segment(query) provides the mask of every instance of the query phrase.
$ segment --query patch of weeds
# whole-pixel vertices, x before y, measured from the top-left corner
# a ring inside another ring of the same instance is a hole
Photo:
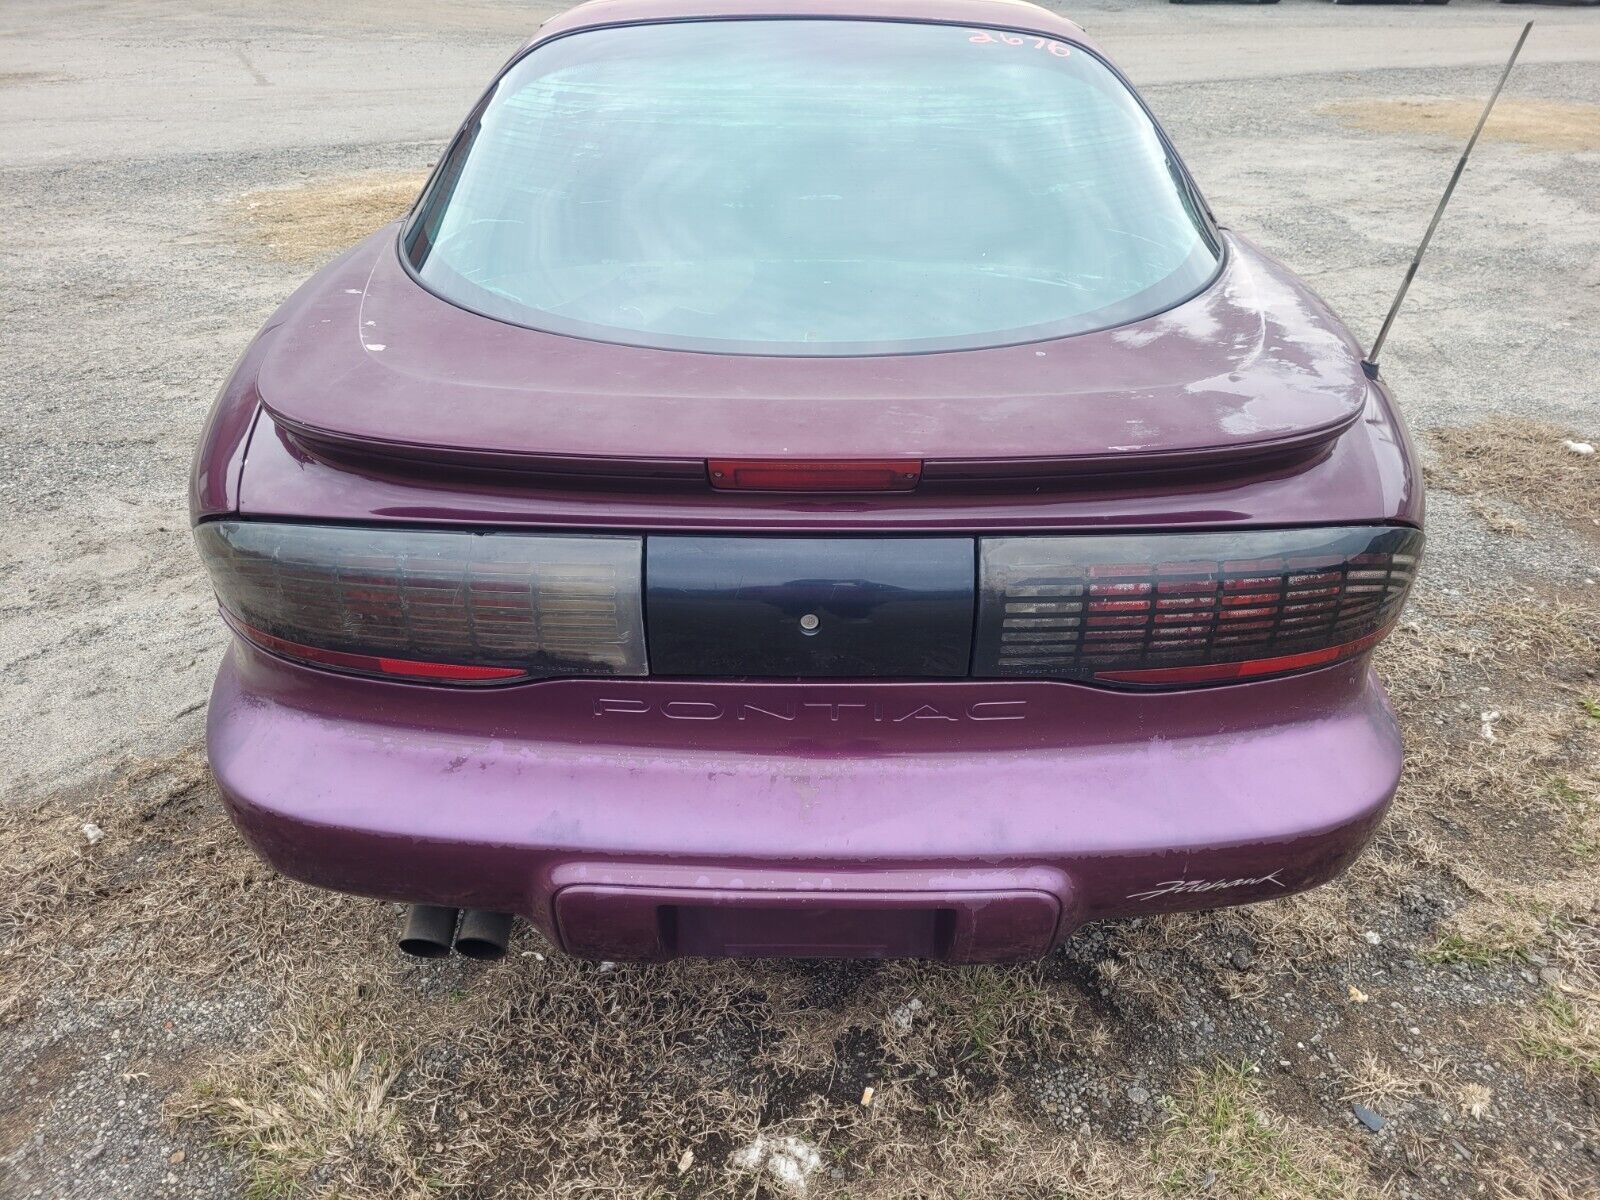
[[[1586,807],[1586,797],[1564,777],[1556,776],[1550,780],[1546,787],[1547,794],[1554,800],[1564,805],[1578,808],[1582,812]]]
[[[1554,990],[1547,990],[1540,998],[1538,1011],[1533,1020],[1525,1026],[1518,1040],[1518,1045],[1527,1056],[1538,1061],[1553,1062],[1600,1078],[1600,1019],[1593,1010],[1596,1006],[1591,1004],[1581,1008],[1574,1001]]]
[[[1546,785],[1546,794],[1567,816],[1570,829],[1568,847],[1579,860],[1590,861],[1600,856],[1600,823],[1594,819],[1600,812],[1591,794],[1575,786],[1566,777],[1556,776]]]
[[[1478,967],[1485,967],[1512,960],[1525,961],[1523,947],[1484,943],[1453,933],[1442,937],[1431,947],[1418,953],[1418,958],[1432,965],[1447,965],[1462,964]]]
[[[1384,1063],[1377,1054],[1369,1050],[1365,1052],[1356,1068],[1340,1072],[1347,1089],[1340,1098],[1346,1101],[1358,1101],[1370,1105],[1399,1100],[1422,1093],[1427,1081],[1417,1076],[1409,1064],[1400,1071]]]
[[[945,1018],[956,1022],[955,1031],[965,1057],[994,1066],[1004,1059],[1018,1038],[1038,1029],[1040,1017],[1053,1025],[1059,1001],[1041,981],[1038,969],[979,968],[961,972],[956,986],[940,1000]]]
[[[917,1072],[934,1063],[996,1075],[1024,1065],[1053,1044],[1083,1045],[1088,1040],[1074,991],[1048,976],[1048,963],[954,967],[910,962],[888,965],[851,1019],[857,1023],[871,1023],[883,1040],[886,1064]]]
[[[281,1059],[257,1061],[230,1078],[214,1077],[202,1081],[187,1100],[175,1105],[175,1115],[208,1118],[217,1141],[246,1153],[252,1177],[247,1194],[254,1200],[270,1200],[295,1195],[311,1172],[335,1170],[353,1160],[379,1160],[385,1164],[386,1181],[397,1196],[424,1195],[430,1190],[420,1165],[409,1151],[399,1112],[389,1097],[399,1072],[388,1058],[333,1032],[295,1029],[282,1045]]]
[[[1434,428],[1429,434],[1441,463],[1433,480],[1446,489],[1468,497],[1487,495],[1510,501],[1530,511],[1584,521],[1600,515],[1600,456],[1581,456],[1566,450],[1564,442],[1586,440],[1576,431],[1522,418],[1495,417],[1471,425]]]
[[[1531,963],[1534,950],[1558,941],[1572,929],[1573,907],[1553,902],[1542,888],[1520,888],[1509,884],[1481,892],[1478,898],[1453,917],[1449,928],[1431,947],[1419,953],[1419,959],[1437,965],[1463,964],[1480,967],[1512,962]],[[1581,906],[1588,902],[1584,897],[1572,897]]]
[[[1600,701],[1590,698],[1585,697],[1580,700],[1580,704],[1587,716],[1595,720],[1600,721]]]
[[[1484,131],[1484,139],[1512,142],[1539,150],[1576,151],[1600,149],[1600,107],[1578,102],[1528,98],[1502,101]],[[1348,126],[1374,133],[1435,135],[1459,141],[1475,128],[1481,109],[1481,100],[1428,97],[1396,97],[1343,101],[1324,105],[1320,111],[1338,118]]]
[[[255,191],[237,201],[237,216],[274,257],[297,266],[319,262],[356,243],[366,235],[405,214],[416,197],[426,177],[419,172],[376,172],[312,181],[296,187]]]
[[[1493,1200],[1594,1200],[1593,1179],[1572,1181],[1558,1177],[1543,1164],[1529,1161],[1517,1155],[1509,1155],[1498,1162],[1485,1166],[1480,1173],[1484,1182],[1493,1186]]]
[[[1268,1111],[1253,1063],[1219,1064],[1209,1071],[1193,1073],[1176,1095],[1162,1099],[1167,1112],[1162,1132],[1152,1154],[1161,1191],[1170,1196],[1190,1197],[1201,1194],[1230,1200],[1284,1195],[1332,1200],[1358,1196],[1363,1183],[1351,1164],[1352,1156],[1340,1153],[1328,1139]]]
[[[265,1159],[255,1161],[245,1187],[244,1200],[291,1200],[301,1182],[297,1176],[286,1171],[283,1165],[272,1160]]]
[[[1485,526],[1493,533],[1505,536],[1524,537],[1528,535],[1528,527],[1526,523],[1504,512],[1498,507],[1487,502],[1482,497],[1474,497],[1469,503],[1468,508],[1484,522]]]

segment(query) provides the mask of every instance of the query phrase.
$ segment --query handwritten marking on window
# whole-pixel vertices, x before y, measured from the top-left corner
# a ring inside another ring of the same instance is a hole
[[[1036,50],[1045,51],[1057,57],[1066,57],[1070,55],[1070,47],[1064,43],[1052,39],[1014,33],[981,31],[968,38],[970,43],[982,45],[1030,46]]]

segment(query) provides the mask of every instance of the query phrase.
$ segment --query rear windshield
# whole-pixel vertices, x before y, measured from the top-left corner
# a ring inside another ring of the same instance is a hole
[[[445,161],[405,235],[406,256],[423,285],[459,306],[508,322],[559,333],[643,346],[778,355],[877,354],[967,348],[1057,337],[1137,320],[1183,301],[1214,277],[1219,253],[1180,173],[1143,108],[1105,65],[1080,47],[1040,36],[971,27],[871,21],[774,19],[653,24],[586,31],[545,43],[508,71]]]

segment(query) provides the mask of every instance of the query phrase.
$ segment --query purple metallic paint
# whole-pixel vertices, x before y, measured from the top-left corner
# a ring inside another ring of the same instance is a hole
[[[969,681],[914,683],[567,680],[474,691],[342,677],[287,663],[237,640],[218,674],[207,737],[219,788],[239,829],[274,867],[311,883],[381,898],[518,912],[572,952],[616,959],[708,952],[774,948],[774,930],[821,907],[838,915],[837,937],[813,928],[802,948],[811,953],[926,953],[972,961],[1042,954],[1087,919],[1271,899],[1331,879],[1365,846],[1393,793],[1402,760],[1398,729],[1365,657],[1295,677],[1188,692],[1118,693],[1067,683]],[[1144,530],[1394,522],[1421,525],[1423,494],[1405,429],[1382,383],[1362,375],[1359,348],[1322,304],[1280,266],[1234,235],[1218,283],[1186,304],[1133,325],[1054,342],[984,351],[856,359],[781,359],[650,350],[560,338],[471,316],[426,293],[403,272],[390,228],[361,243],[302,286],[247,351],[216,402],[195,463],[192,514],[558,529],[857,532]],[[708,455],[927,458],[924,486],[905,495],[812,497],[711,492],[703,477]],[[737,0],[602,0],[552,20],[540,39],[596,24],[718,15],[911,17],[889,0],[790,0],[768,9]],[[915,17],[1025,30],[1087,44],[1075,26],[1039,9],[987,0],[919,0]],[[730,907],[786,915],[707,924],[704,912]],[[945,912],[937,935],[917,916],[871,924],[889,910]],[[688,924],[664,939],[660,906],[683,906]],[[1179,882],[1235,885],[1133,898]]]
[[[1104,460],[1108,453],[1225,461],[1240,454],[1326,441],[1358,419],[1367,391],[1359,350],[1290,274],[1236,237],[1218,282],[1191,301],[1137,323],[1064,339],[982,350],[857,358],[765,357],[641,348],[565,337],[496,322],[455,307],[423,290],[402,269],[391,231],[383,231],[316,289],[293,302],[258,372],[260,395],[279,423],[328,441],[515,458],[616,456],[688,460],[773,455],[824,457],[838,453],[837,432],[849,430],[853,458],[922,458],[933,462],[1028,458]]]
[[[630,460],[624,487],[607,480],[590,447],[568,446],[558,474],[521,449],[501,447],[488,471],[448,458],[426,466],[391,456],[405,422],[421,419],[434,395],[436,428],[457,427],[456,450],[503,422],[486,414],[533,403],[538,390],[496,389],[470,396],[409,381],[383,443],[392,453],[352,460],[296,437],[278,418],[291,390],[319,395],[323,437],[332,415],[356,408],[363,377],[306,371],[289,388],[280,380],[289,363],[309,361],[317,339],[359,346],[355,300],[372,258],[398,261],[391,233],[370,239],[302,286],[252,348],[219,398],[196,468],[211,482],[194,495],[196,517],[242,511],[252,515],[579,527],[715,529],[1032,529],[1422,522],[1422,493],[1406,431],[1381,382],[1364,378],[1359,349],[1309,294],[1276,285],[1250,302],[1269,307],[1286,293],[1305,298],[1295,322],[1244,317],[1245,301],[1234,301],[1236,329],[1221,325],[1212,293],[1155,318],[1113,331],[1048,343],[1063,379],[1077,380],[1080,357],[1100,363],[1093,403],[1044,395],[1042,377],[1002,398],[959,400],[948,379],[929,396],[916,395],[903,367],[1025,352],[1022,371],[1037,373],[1039,347],[871,359],[773,359],[640,350],[544,335],[472,317],[474,323],[545,341],[566,342],[589,360],[590,407],[603,405],[606,387],[616,387],[633,426],[704,447],[690,460],[641,454],[643,435],[618,430],[617,456]],[[921,443],[877,441],[882,453],[916,457],[943,444],[984,453],[929,461],[923,487],[913,493],[827,498],[729,494],[704,487],[703,460],[729,445],[730,393],[709,397],[699,417],[681,389],[672,410],[652,417],[631,372],[618,374],[617,354],[729,363],[754,384],[774,362],[813,371],[813,394],[790,393],[782,404],[754,403],[766,427],[741,434],[740,455],[867,453],[868,438],[888,439],[895,420],[924,430]],[[1100,412],[1102,437],[1118,436],[1118,390],[1139,395],[1158,371],[1145,362],[1176,352],[1196,371],[1220,368],[1227,357],[1205,356],[1196,329],[1227,341],[1323,349],[1305,365],[1259,369],[1301,374],[1316,395],[1304,408],[1325,420],[1273,426],[1272,443],[1311,437],[1323,443],[1263,458],[1259,438],[1227,439],[1222,427],[1254,419],[1245,400],[1193,399],[1175,382],[1159,390],[1167,409],[1193,409],[1173,435],[1193,454],[1180,473],[1163,456],[1180,450],[1123,450],[1121,456],[1169,472],[1159,480],[1106,473],[1095,454],[1083,420]],[[835,405],[822,421],[832,370],[879,368],[880,394]],[[1014,413],[1030,408],[1044,412],[1026,439],[1008,430]],[[237,478],[242,446],[254,427],[249,477],[229,492],[220,481]],[[342,319],[320,315],[318,296],[353,305]],[[401,274],[420,305],[464,315],[430,296]],[[1257,254],[1237,241],[1227,274]],[[338,439],[359,444],[368,435],[347,422]],[[576,408],[544,399],[543,412],[574,414]],[[959,437],[962,407],[971,412],[972,437]],[[1337,379],[1337,407],[1316,382]],[[275,390],[261,376],[273,363],[281,364]],[[1007,478],[1028,463],[1040,464],[1032,477]],[[512,355],[500,370],[531,369]],[[960,477],[981,465],[984,480]],[[1037,454],[1015,457],[1028,442]],[[641,477],[652,462],[660,477]],[[1061,415],[1068,400],[1079,417]]]
[[[1274,898],[1324,881],[1343,869],[1367,841],[1393,793],[1400,764],[1399,734],[1381,689],[1363,660],[1289,678],[1207,691],[1129,694],[1040,682],[903,683],[568,680],[473,692],[324,675],[236,642],[213,693],[208,730],[212,767],[234,820],[260,853],[282,871],[316,885],[385,898],[519,912],[573,952],[625,958],[621,946],[563,939],[552,908],[560,888],[578,882],[637,888],[647,908],[654,889],[699,885],[714,892],[831,890],[925,893],[932,908],[948,893],[1046,891],[1062,905],[1052,945],[1086,919]],[[1129,896],[1174,880],[1231,880],[1275,875],[1271,884],[1134,901]],[[810,704],[793,722],[780,714]]]

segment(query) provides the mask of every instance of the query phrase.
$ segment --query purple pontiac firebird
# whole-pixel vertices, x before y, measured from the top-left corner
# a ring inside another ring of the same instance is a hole
[[[1422,493],[1406,433],[1385,389],[1337,318],[1281,265],[1217,223],[1170,143],[1129,84],[1073,23],[1016,0],[602,0],[553,19],[504,68],[457,133],[411,213],[338,257],[287,300],[245,353],[211,413],[192,479],[196,540],[234,638],[209,708],[209,756],[232,819],[272,866],[315,885],[413,904],[407,949],[497,954],[517,913],[571,954],[629,961],[687,955],[902,956],[983,962],[1042,956],[1089,919],[1268,900],[1322,883],[1345,868],[1372,835],[1397,784],[1402,742],[1368,653],[1397,620],[1422,553]]]

